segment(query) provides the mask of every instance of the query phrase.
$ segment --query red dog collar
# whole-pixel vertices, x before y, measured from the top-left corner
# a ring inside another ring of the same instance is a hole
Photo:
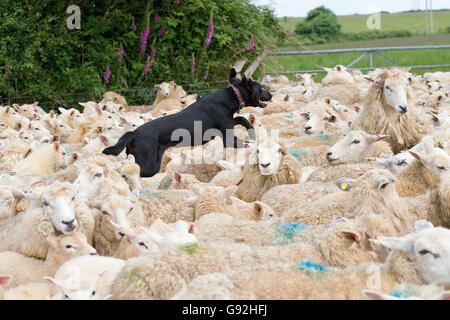
[[[245,107],[245,103],[239,90],[234,86],[230,84],[229,88],[230,87],[231,87],[235,93],[238,98],[240,105],[240,106],[238,113],[240,112],[240,108],[241,109]]]

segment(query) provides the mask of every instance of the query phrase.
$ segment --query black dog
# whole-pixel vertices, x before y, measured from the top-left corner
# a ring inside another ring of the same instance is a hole
[[[136,163],[140,166],[140,177],[150,177],[156,174],[160,169],[162,156],[166,149],[173,146],[191,146],[204,144],[217,136],[221,135],[225,147],[231,147],[240,148],[245,146],[244,142],[233,135],[233,127],[238,124],[242,125],[249,130],[254,130],[252,125],[243,117],[237,117],[233,119],[233,114],[245,106],[260,106],[260,101],[268,101],[272,98],[270,93],[263,90],[260,84],[247,78],[243,75],[241,80],[237,79],[235,70],[231,68],[229,76],[230,85],[213,93],[205,95],[196,102],[180,112],[153,120],[142,125],[135,130],[124,134],[114,146],[104,149],[103,153],[109,155],[118,155],[126,146],[126,153],[134,155]],[[210,131],[205,135],[206,130],[214,129],[215,133]],[[194,121],[196,125],[194,131]],[[254,137],[254,132],[250,135]],[[180,131],[176,129],[185,129]]]

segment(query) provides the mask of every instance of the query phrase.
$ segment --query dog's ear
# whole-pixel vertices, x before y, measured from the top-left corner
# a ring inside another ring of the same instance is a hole
[[[229,81],[231,82],[232,79],[236,78],[236,76],[237,74],[235,69],[233,68],[231,68],[229,74]]]

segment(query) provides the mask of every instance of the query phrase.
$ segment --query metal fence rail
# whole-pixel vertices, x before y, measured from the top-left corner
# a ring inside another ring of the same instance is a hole
[[[292,51],[268,53],[267,56],[280,56],[303,55],[323,54],[344,53],[362,52],[362,54],[346,66],[349,68],[369,54],[370,64],[369,68],[356,68],[354,69],[365,71],[375,69],[373,65],[373,55],[375,54],[392,65],[399,67],[405,67],[413,69],[432,68],[439,68],[450,67],[450,64],[430,65],[404,66],[400,66],[379,52],[382,51],[399,51],[422,50],[450,49],[450,45],[436,45],[432,46],[412,46],[390,47],[362,48],[339,49],[319,50]],[[319,69],[315,70],[303,70],[291,71],[269,72],[265,72],[265,74],[285,74],[311,72],[325,72],[325,70]],[[382,69],[387,67],[378,67]]]

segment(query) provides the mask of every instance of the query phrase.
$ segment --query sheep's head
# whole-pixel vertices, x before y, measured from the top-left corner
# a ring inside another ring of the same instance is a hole
[[[99,282],[102,277],[106,272],[106,270],[97,276],[93,284],[87,290],[83,290],[78,287],[74,290],[72,287],[73,284],[79,284],[80,279],[76,279],[76,274],[74,273],[70,278],[65,280],[65,281],[48,277],[44,277],[45,280],[54,285],[60,289],[64,296],[63,300],[98,300],[97,293],[97,289]],[[106,296],[108,297],[103,298],[104,300],[109,298],[111,296]]]
[[[110,230],[114,231],[114,235],[117,240],[121,240],[125,235],[120,228],[130,229],[129,216],[134,213],[132,212],[134,208],[132,201],[126,197],[121,196],[117,195],[111,195],[107,200],[100,203],[94,202],[92,206],[98,208],[101,212],[104,218],[111,222],[111,226]]]
[[[408,74],[400,69],[390,69],[383,72],[378,80],[378,84],[382,87],[382,98],[387,106],[393,108],[400,114],[404,114],[408,112],[408,90],[410,83],[408,79]]]
[[[112,91],[108,91],[103,94],[103,98],[99,103],[99,105],[103,106],[109,103],[118,104],[124,106],[128,105],[124,97],[117,93]]]
[[[387,195],[389,195],[395,192],[394,185],[395,180],[395,176],[390,172],[384,169],[371,169],[364,173],[362,176],[355,180],[347,178],[343,178],[335,181],[339,188],[346,191],[354,188],[358,188],[358,190],[363,190],[366,192],[371,192],[373,191]],[[342,183],[345,183],[345,188],[342,187]]]
[[[69,183],[55,183],[43,192],[42,197],[42,205],[45,211],[48,215],[55,229],[60,232],[67,235],[73,233],[78,224],[75,218],[75,208],[74,210],[75,193]]]
[[[428,136],[423,139],[424,152],[418,153],[420,152],[409,151],[412,155],[422,163],[424,167],[432,171],[439,176],[440,175],[446,173],[450,171],[450,157],[445,150],[439,148],[435,148],[429,140],[433,138]]]
[[[271,139],[266,139],[266,140],[258,144],[256,148],[256,157],[259,171],[261,175],[273,175],[277,173],[281,164],[283,156],[287,154],[286,150],[282,146]]]
[[[377,158],[369,159],[367,160],[372,160],[384,167],[384,168],[388,170],[395,175],[397,175],[409,165],[414,159],[414,157],[408,152],[402,152],[392,156],[390,156],[386,158]]]
[[[425,281],[431,283],[446,285],[450,285],[450,230],[442,227],[432,227],[432,224],[418,229],[416,226],[416,232],[400,237],[382,237],[372,241],[378,245],[381,245],[393,250],[397,250],[407,253],[416,266]]]
[[[302,116],[307,120],[304,126],[304,132],[307,134],[318,134],[325,133],[329,129],[328,125],[336,123],[339,119],[337,113],[330,107],[331,100],[327,98],[327,99],[316,100],[311,103],[307,105],[306,109],[311,111],[302,113]]]
[[[24,104],[21,106],[20,106],[17,104],[13,104],[14,109],[16,109],[20,115],[21,115],[31,120],[34,119],[36,119],[38,115],[38,112],[35,111],[36,107],[38,104],[38,102],[34,102],[33,104]]]
[[[175,89],[175,87],[169,83],[165,82],[161,82],[163,83],[157,84],[154,86],[161,95],[167,98],[168,97],[169,97],[171,89]]]
[[[96,250],[87,242],[87,238],[81,231],[81,225],[79,225],[74,233],[70,235],[64,235],[56,237],[48,234],[41,230],[39,230],[41,234],[49,245],[50,247],[48,254],[48,260],[54,258],[63,261],[67,261],[72,259],[78,256],[89,255],[98,255]]]
[[[102,182],[106,179],[107,171],[103,166],[92,163],[86,162],[82,164],[75,164],[79,169],[79,174],[74,184],[78,196],[83,198],[90,199],[94,197],[99,193]]]
[[[388,137],[388,135],[371,135],[366,133],[362,131],[351,131],[342,135],[340,139],[330,148],[326,154],[326,157],[329,162],[335,164],[340,163],[357,162],[362,160],[361,158],[364,152],[370,147],[372,143]]]

